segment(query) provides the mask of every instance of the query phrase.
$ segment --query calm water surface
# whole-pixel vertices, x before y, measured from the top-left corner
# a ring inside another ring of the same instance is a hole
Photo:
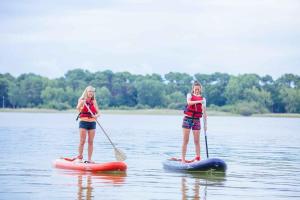
[[[207,174],[189,174],[169,172],[162,169],[162,161],[170,156],[179,156],[182,136],[181,129],[181,116],[127,115],[113,115],[105,114],[100,118],[100,122],[116,145],[127,154],[128,170],[126,174],[86,174],[60,170],[52,168],[52,161],[61,156],[76,156],[79,137],[76,119],[76,114],[66,113],[0,113],[0,199],[160,199],[218,199],[222,200],[233,199],[282,199],[300,199],[300,119],[284,118],[223,117],[209,117],[208,145],[210,156],[223,159],[228,165],[227,175]],[[98,127],[94,145],[94,160],[101,162],[114,161],[114,152],[104,135]],[[192,158],[194,154],[194,146],[191,139],[189,146],[189,152],[188,157]],[[201,133],[202,157],[205,158],[205,150],[203,133]]]

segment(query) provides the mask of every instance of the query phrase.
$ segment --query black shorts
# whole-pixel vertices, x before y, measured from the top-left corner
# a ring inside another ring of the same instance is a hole
[[[79,124],[79,128],[82,128],[88,130],[96,129],[96,122],[92,122],[80,121]]]

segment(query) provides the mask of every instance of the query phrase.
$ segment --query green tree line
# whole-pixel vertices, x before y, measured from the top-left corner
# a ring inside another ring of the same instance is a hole
[[[75,69],[67,72],[63,77],[52,79],[31,73],[25,74],[15,77],[8,73],[4,74],[0,74],[0,96],[2,99],[2,107],[11,108],[46,108],[62,110],[66,109],[75,108],[78,99],[87,85],[93,85],[96,89],[96,97],[98,102],[102,108],[134,108],[138,109],[147,108],[158,108],[183,109],[186,102],[186,94],[190,92],[193,80],[198,80],[203,86],[203,94],[206,98],[208,107],[212,109],[249,115],[256,113],[264,113],[268,112],[279,113],[300,113],[300,76],[293,74],[285,74],[275,80],[270,75],[262,76],[255,74],[230,75],[225,73],[204,74],[198,73],[191,75],[186,73],[170,72],[162,76],[158,74],[137,75],[126,72],[118,72],[114,73],[110,70],[100,71],[93,73],[87,70],[79,69]]]

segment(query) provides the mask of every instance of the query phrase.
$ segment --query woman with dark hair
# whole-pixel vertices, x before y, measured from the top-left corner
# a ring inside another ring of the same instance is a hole
[[[184,112],[183,125],[182,123],[183,132],[182,155],[181,159],[183,163],[188,162],[186,159],[185,160],[186,156],[187,147],[189,140],[190,130],[192,129],[194,140],[196,156],[193,160],[189,161],[189,162],[194,161],[198,161],[201,159],[200,156],[200,131],[201,127],[200,118],[203,117],[204,127],[205,132],[207,129],[207,121],[206,104],[206,100],[202,95],[202,88],[201,84],[197,81],[196,80],[193,84],[191,93],[187,93],[187,104],[186,108]]]

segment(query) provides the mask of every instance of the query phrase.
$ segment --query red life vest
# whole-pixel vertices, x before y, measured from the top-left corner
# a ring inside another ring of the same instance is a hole
[[[87,107],[84,105],[79,115],[80,118],[85,117],[91,118],[92,116]],[[95,115],[97,112],[96,108],[93,102],[93,100],[86,100],[86,104],[92,112]]]
[[[190,117],[195,118],[201,118],[202,116],[202,104],[200,103],[192,105],[187,105],[184,111],[184,115],[185,114]],[[198,101],[203,100],[203,97],[202,96],[198,96],[192,95],[191,100],[192,101]]]

